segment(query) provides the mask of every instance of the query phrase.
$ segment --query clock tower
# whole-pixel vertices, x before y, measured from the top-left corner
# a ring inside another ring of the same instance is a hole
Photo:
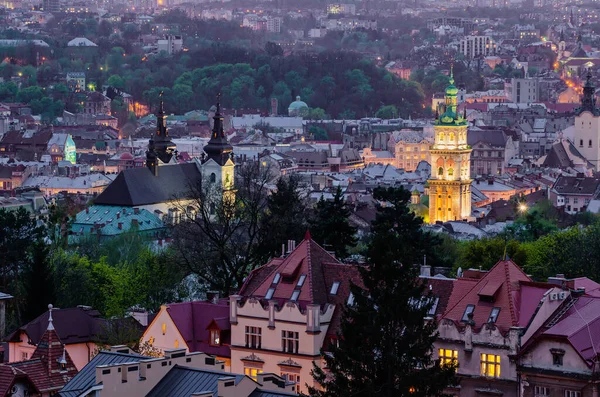
[[[468,122],[466,118],[466,108],[464,116],[459,114],[457,108],[457,98],[458,90],[454,84],[453,74],[451,70],[450,79],[450,84],[445,91],[445,102],[442,109],[443,113],[439,115],[439,108],[436,112],[436,119],[434,125],[434,143],[430,148],[431,168],[431,176],[428,181],[429,189],[429,219],[432,224],[439,220],[443,222],[467,219],[471,214],[471,202],[470,155],[472,150],[467,144],[467,138]]]

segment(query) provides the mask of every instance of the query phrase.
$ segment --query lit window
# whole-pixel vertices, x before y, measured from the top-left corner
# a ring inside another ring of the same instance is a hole
[[[218,330],[211,330],[210,333],[210,345],[215,346],[220,346],[220,331]]]
[[[338,281],[334,282],[331,288],[330,293],[332,295],[336,295],[339,288],[340,282],[336,282]]]
[[[245,329],[246,348],[256,348],[261,349],[262,331],[260,327],[259,327],[246,326]]]
[[[155,339],[152,335],[151,337],[150,337],[148,342],[150,346],[153,346]]]
[[[445,349],[439,349],[439,353],[440,365],[445,366],[443,365],[448,365],[452,364],[457,365],[458,363],[458,352],[457,350]]]
[[[280,273],[276,273],[276,275],[275,275],[272,283],[277,285],[280,280]]]
[[[488,323],[495,323],[499,314],[500,310],[500,308],[494,307],[492,310],[488,319]]]
[[[469,304],[466,308],[462,318],[461,321],[469,321],[469,314],[472,314],[474,311],[475,306],[473,304]]]
[[[565,397],[581,397],[581,393],[580,391],[566,390],[565,391]]]
[[[174,343],[174,348],[179,348],[179,342],[177,338]]]
[[[539,386],[535,386],[534,389],[534,397],[540,397],[549,396],[550,394],[550,389],[547,387]]]
[[[297,301],[299,296],[300,292],[299,290],[295,290],[294,292],[293,290],[293,293],[291,297],[291,301]]]
[[[269,288],[265,296],[265,299],[268,300],[272,299],[275,289],[273,288]]]
[[[481,355],[481,363],[480,372],[482,376],[493,377],[497,378],[500,377],[500,355],[487,354],[483,353]]]
[[[347,302],[347,304],[348,306],[352,306],[354,303],[354,297],[352,291],[349,295]]]
[[[296,383],[294,387],[296,393],[300,393],[300,375],[298,374],[289,373],[285,372],[281,372],[281,377],[285,379],[289,382]]]
[[[254,380],[257,380],[257,375],[263,373],[263,370],[258,368],[253,368],[245,367],[244,370],[244,374],[250,377]]]
[[[292,331],[282,331],[282,351],[284,352],[297,354],[299,346],[299,333]]]
[[[297,287],[302,287],[306,278],[306,275],[304,274],[302,274],[299,279],[297,283]]]
[[[167,329],[166,323],[162,323],[162,334],[165,335],[166,333],[166,327]]]

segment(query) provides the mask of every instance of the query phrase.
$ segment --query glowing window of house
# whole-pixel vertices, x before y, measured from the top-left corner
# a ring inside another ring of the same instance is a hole
[[[244,369],[244,374],[250,377],[254,380],[257,380],[257,375],[263,373],[263,370],[258,368],[254,368],[246,367]]]
[[[297,354],[299,347],[299,333],[292,331],[288,331],[282,330],[282,351],[284,352]]]
[[[488,319],[488,323],[495,323],[498,317],[500,310],[500,308],[496,307],[495,306],[492,310]]]
[[[245,329],[245,340],[247,348],[256,348],[260,349],[261,347],[262,335],[262,331],[260,327],[246,326]]]
[[[482,376],[491,377],[497,378],[500,377],[500,361],[501,359],[499,355],[488,354],[482,353],[481,355],[480,372]]]
[[[269,288],[265,296],[265,299],[268,300],[272,299],[275,289],[276,288]]]
[[[448,174],[449,176],[453,176],[453,168],[449,168],[448,170]]]
[[[299,279],[297,283],[297,287],[302,287],[306,278],[306,275],[304,274],[302,274]]]
[[[278,284],[280,280],[280,273],[276,273],[273,280],[272,284]]]
[[[290,299],[292,301],[297,301],[299,296],[300,292],[299,290],[294,290]]]
[[[220,331],[218,330],[211,330],[210,333],[210,345],[215,346],[220,346]]]
[[[466,308],[462,318],[461,321],[465,321],[465,322],[469,320],[469,314],[472,314],[474,311],[475,305],[471,304],[468,304]]]
[[[452,364],[457,365],[458,363],[458,352],[457,350],[447,349],[439,349],[439,353],[440,365],[443,365],[441,366]]]
[[[167,326],[166,323],[162,323],[162,334],[165,335],[166,333]]]
[[[179,348],[179,342],[177,338],[174,343],[174,348]]]
[[[339,288],[340,282],[336,281],[337,282],[334,282],[332,286],[330,291],[330,295],[336,295]]]
[[[148,342],[150,346],[153,346],[155,339],[152,335],[151,337],[150,337]]]

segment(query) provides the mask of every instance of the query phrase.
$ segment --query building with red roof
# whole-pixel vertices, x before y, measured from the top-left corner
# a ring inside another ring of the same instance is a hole
[[[351,282],[360,285],[361,279],[358,267],[342,263],[312,240],[308,232],[304,240],[297,245],[290,241],[284,255],[251,272],[238,294],[230,297],[231,349],[231,372],[243,373],[254,378],[259,374],[269,372],[278,374],[297,383],[297,390],[307,392],[306,384],[314,385],[311,373],[313,362],[322,363],[320,351],[336,341],[344,303],[353,300],[350,290]]]
[[[17,362],[0,364],[0,397],[11,396],[50,396],[61,390],[68,381],[78,372],[65,346],[61,341],[53,325],[52,312],[52,306],[50,306],[48,325],[30,359]]]

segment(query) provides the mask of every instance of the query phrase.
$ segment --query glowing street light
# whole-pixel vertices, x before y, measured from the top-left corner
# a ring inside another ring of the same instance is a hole
[[[520,203],[518,206],[518,208],[519,212],[524,213],[528,210],[528,208],[527,204],[523,203]]]

